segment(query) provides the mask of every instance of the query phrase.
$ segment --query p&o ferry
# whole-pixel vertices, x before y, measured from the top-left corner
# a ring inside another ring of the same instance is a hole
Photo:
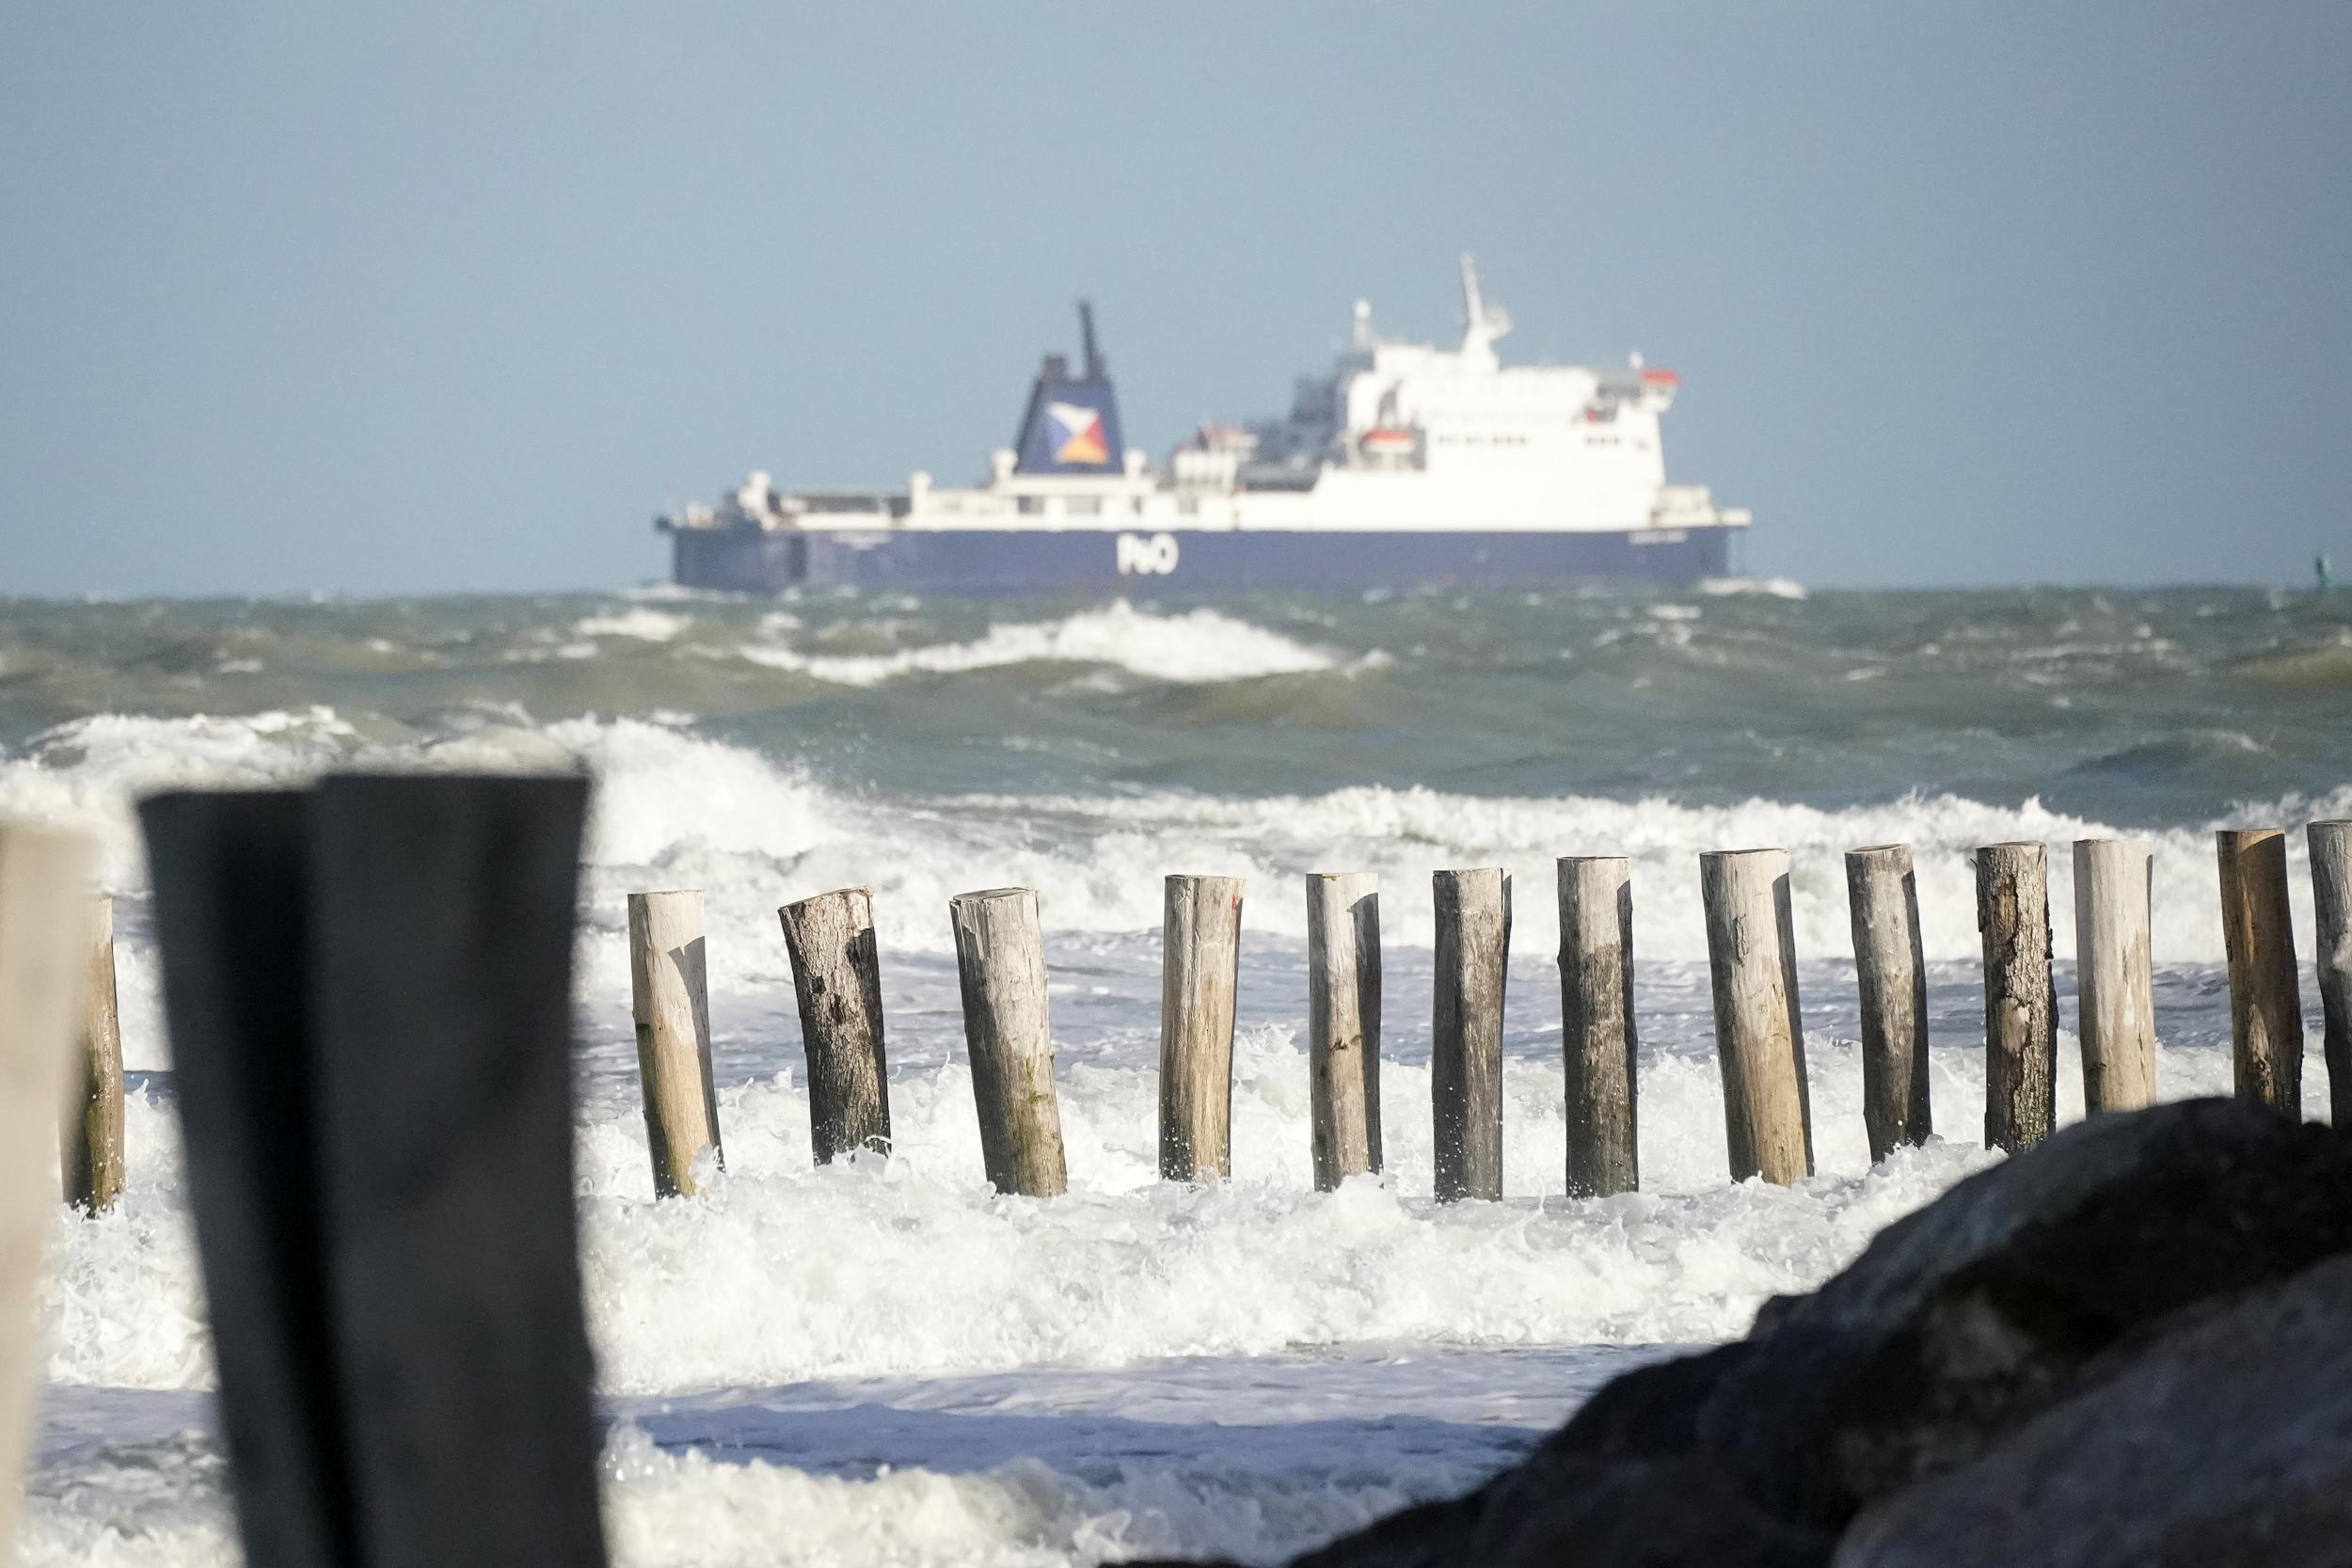
[[[691,505],[656,520],[674,541],[674,580],[687,587],[762,593],[842,587],[964,593],[1050,592],[1124,584],[1207,590],[1271,586],[1349,589],[1629,580],[1677,582],[1727,574],[1748,511],[1717,506],[1707,486],[1666,482],[1660,422],[1678,390],[1678,376],[1634,355],[1624,367],[1503,365],[1495,348],[1512,323],[1483,293],[1472,260],[1461,261],[1465,325],[1454,348],[1384,341],[1374,332],[1368,303],[1356,302],[1351,341],[1327,375],[1300,378],[1289,415],[1236,426],[1202,425],[1159,466],[1123,444],[1117,399],[1088,306],[1079,306],[1083,359],[1074,373],[1064,355],[1045,356],[1012,446],[993,452],[986,478],[969,489],[940,486],[919,470],[898,490],[783,489],[756,471],[721,506]]]

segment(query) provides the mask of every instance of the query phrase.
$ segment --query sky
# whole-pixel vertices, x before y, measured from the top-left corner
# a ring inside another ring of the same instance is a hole
[[[719,496],[755,467],[791,485],[974,482],[1012,430],[1041,352],[1075,349],[1074,299],[1093,299],[1133,443],[1160,457],[1198,421],[1280,411],[1295,375],[1326,365],[1361,295],[1386,335],[1449,340],[1460,324],[1455,258],[1467,249],[1518,324],[1505,358],[1611,363],[1636,350],[1684,378],[1665,432],[1669,474],[1755,510],[1747,568],[1822,586],[2309,580],[2315,551],[2352,561],[2352,11],[2337,4],[1364,4],[1124,6],[444,3],[373,8],[26,0],[0,13],[0,594],[491,591],[627,587],[665,574],[658,511]]]

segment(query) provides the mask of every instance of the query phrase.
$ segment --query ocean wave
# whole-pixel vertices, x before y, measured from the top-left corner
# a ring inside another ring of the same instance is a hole
[[[641,605],[633,605],[618,612],[586,616],[576,622],[572,629],[576,636],[622,638],[649,642],[666,642],[672,641],[691,625],[691,617],[653,610]]]
[[[2219,962],[2222,953],[2210,821],[2136,835],[2032,801],[2003,807],[1947,794],[1836,808],[1758,799],[1714,807],[1653,799],[1489,797],[1370,784],[1303,797],[977,795],[913,800],[841,791],[748,749],[646,721],[581,719],[543,725],[493,722],[427,740],[369,741],[327,709],[228,719],[95,718],[61,727],[21,756],[0,759],[0,812],[90,828],[100,840],[103,879],[113,891],[137,892],[145,879],[131,803],[139,793],[166,787],[284,784],[332,766],[501,769],[583,767],[598,781],[588,851],[590,898],[609,901],[632,885],[702,886],[709,895],[715,934],[769,946],[776,904],[839,885],[871,885],[884,942],[931,953],[947,949],[946,899],[974,886],[1037,886],[1051,931],[1139,932],[1159,927],[1162,877],[1174,871],[1238,875],[1248,879],[1248,929],[1304,938],[1303,875],[1344,868],[1380,877],[1386,942],[1410,947],[1431,943],[1431,871],[1495,863],[1514,873],[1519,951],[1541,952],[1556,940],[1551,863],[1562,854],[1618,854],[1633,861],[1637,952],[1645,958],[1692,960],[1706,957],[1695,857],[1703,850],[1767,845],[1789,849],[1796,941],[1806,958],[1851,956],[1842,852],[1866,844],[1908,843],[1915,852],[1924,948],[1933,960],[1977,956],[1972,850],[1984,843],[2046,842],[2056,953],[2073,956],[2071,840],[2146,835],[2154,847],[2154,943],[2158,962]],[[2231,824],[2352,816],[2352,784],[2328,793],[2245,806]],[[2312,930],[2302,834],[2287,835],[2299,941]]]
[[[946,674],[1031,663],[1073,663],[1115,666],[1146,678],[1190,685],[1330,670],[1340,663],[1339,657],[1205,607],[1179,614],[1161,614],[1120,601],[1048,622],[996,624],[977,640],[859,655],[818,655],[774,642],[744,643],[737,651],[745,660],[841,685],[869,687],[910,674]]]

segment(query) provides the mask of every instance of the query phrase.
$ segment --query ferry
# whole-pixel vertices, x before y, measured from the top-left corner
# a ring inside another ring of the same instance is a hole
[[[674,544],[674,580],[686,587],[769,594],[799,588],[1006,594],[1147,586],[1202,591],[1274,587],[1358,590],[1623,581],[1680,582],[1728,575],[1750,513],[1716,504],[1707,486],[1666,482],[1660,424],[1680,388],[1676,372],[1631,356],[1623,367],[1504,365],[1495,347],[1512,326],[1506,310],[1485,298],[1472,258],[1462,257],[1463,335],[1453,348],[1386,341],[1375,334],[1368,303],[1356,302],[1351,340],[1327,374],[1300,378],[1288,416],[1234,426],[1202,425],[1159,466],[1123,444],[1118,403],[1089,306],[1079,306],[1082,362],[1048,354],[1032,387],[1014,445],[993,452],[986,477],[968,488],[943,486],[919,470],[898,490],[785,489],[756,471],[721,506],[691,505],[656,520]]]

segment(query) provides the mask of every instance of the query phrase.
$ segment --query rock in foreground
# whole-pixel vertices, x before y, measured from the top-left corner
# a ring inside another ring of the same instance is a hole
[[[1298,1560],[1301,1568],[1839,1568],[2194,1563],[2205,1568],[2352,1562],[2352,1139],[2232,1101],[2197,1101],[2081,1123],[1966,1181],[1880,1234],[1850,1268],[1810,1295],[1769,1302],[1745,1340],[1626,1374],[1608,1386],[1522,1465],[1469,1497],[1405,1512]]]

